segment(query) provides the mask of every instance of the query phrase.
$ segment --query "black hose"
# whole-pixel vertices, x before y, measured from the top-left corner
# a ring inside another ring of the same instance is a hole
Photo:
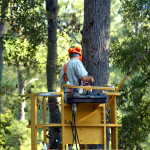
[[[76,125],[76,118],[74,114],[74,120],[75,132],[76,138],[78,142],[79,146],[79,150],[80,148],[80,144],[78,135]]]
[[[81,150],[80,145],[79,139],[77,131],[76,122],[76,103],[73,103],[72,106],[72,122],[71,120],[69,121],[71,124],[72,133],[73,137],[73,145],[75,141],[76,146],[76,150],[78,150],[78,148],[77,144],[79,144],[79,149]]]
[[[76,148],[78,150],[76,137],[76,132],[75,119],[75,114],[73,112],[72,116],[73,126],[74,132],[75,138],[74,136],[75,140]]]
[[[72,121],[70,121],[71,125],[72,132],[73,138],[73,143],[74,145],[74,140],[76,144],[76,139],[74,134],[74,130],[73,126]]]

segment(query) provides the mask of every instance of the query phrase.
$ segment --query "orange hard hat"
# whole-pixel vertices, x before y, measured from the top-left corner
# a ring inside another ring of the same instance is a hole
[[[68,50],[69,54],[69,58],[71,54],[76,53],[74,54],[79,54],[79,58],[81,62],[82,60],[82,49],[78,46],[74,47],[76,48],[69,48]]]

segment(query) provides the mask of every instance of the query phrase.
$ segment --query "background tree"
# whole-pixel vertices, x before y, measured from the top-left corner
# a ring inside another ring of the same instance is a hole
[[[57,83],[57,78],[56,74],[57,66],[57,22],[58,8],[58,4],[57,0],[46,0],[47,19],[48,21],[48,42],[47,61],[47,87],[49,92],[54,92],[56,91]],[[53,98],[49,98],[50,120],[50,123],[60,123],[60,116],[59,107],[57,101],[57,100],[54,96]],[[57,149],[60,141],[60,129],[58,128],[50,128],[50,148]]]
[[[8,9],[8,5],[9,1],[5,0],[6,1],[2,0],[2,2],[0,4],[0,10],[1,14],[0,21],[0,117],[1,115],[2,109],[1,105],[2,101],[2,96],[1,98],[2,92],[2,80],[3,64],[3,59],[4,43],[4,37],[6,29],[7,19],[6,20]]]

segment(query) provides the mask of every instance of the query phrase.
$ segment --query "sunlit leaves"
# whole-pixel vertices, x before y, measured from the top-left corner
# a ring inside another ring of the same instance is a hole
[[[45,10],[43,7],[43,0],[39,1],[27,1],[17,0],[12,3],[10,3],[11,7],[11,8],[8,20],[7,36],[5,36],[5,40],[7,40],[7,45],[10,45],[11,48],[7,55],[5,55],[5,61],[11,60],[15,61],[13,63],[17,65],[22,62],[25,68],[26,67],[30,65],[30,67],[33,66],[33,68],[38,67],[32,62],[36,62],[36,58],[35,57],[38,50],[37,46],[41,44],[41,43],[45,43],[46,37],[45,31],[46,27],[45,16]]]
[[[59,2],[59,6],[58,28],[59,29],[58,33],[63,36],[64,36],[67,41],[71,45],[82,42],[81,41],[81,36],[80,32],[82,29],[83,10],[83,1],[78,2],[78,1],[63,1]]]
[[[120,13],[123,15],[124,21],[129,21],[133,24],[135,24],[135,22],[136,20],[140,22],[144,22],[149,20],[150,18],[150,1],[148,0],[121,0],[122,4],[122,6],[120,10]]]
[[[135,60],[142,56],[143,55],[150,50],[150,42],[147,36],[145,36],[150,29],[146,30],[146,34],[142,29],[139,35],[139,38],[135,37],[134,35],[130,37],[124,38],[126,39],[122,42],[116,44],[112,44],[111,47],[113,52],[111,54],[112,59],[113,57],[113,62],[112,60],[113,65],[120,68],[123,72],[127,72]],[[136,72],[139,68],[139,67],[144,69],[143,67],[145,66],[145,70],[149,64],[150,55],[147,55],[144,60],[140,61],[136,67]]]
[[[20,122],[13,118],[12,115],[8,115],[6,112],[4,116],[2,113],[1,117],[0,126],[0,146],[1,150],[4,150],[13,148],[17,148],[17,146],[19,146],[22,142],[26,142],[27,138],[27,135],[29,135],[29,132],[23,127],[26,122],[21,122],[20,120]],[[15,142],[15,146],[14,144]]]

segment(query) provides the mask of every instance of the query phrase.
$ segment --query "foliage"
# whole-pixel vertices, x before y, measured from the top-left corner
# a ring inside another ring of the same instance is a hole
[[[76,1],[69,1],[63,2],[63,1],[59,3],[60,8],[59,8],[60,10],[58,16],[59,14],[58,23],[58,34],[65,38],[66,37],[67,42],[71,45],[74,46],[74,44],[81,43],[81,36],[80,32],[82,29],[83,23],[82,25],[83,13],[83,8],[82,10],[83,5],[83,1],[79,1],[80,0]],[[68,34],[68,37],[65,36],[67,36]]]
[[[149,6],[149,1],[144,0],[144,1],[137,0],[131,1],[122,0],[122,6],[119,12],[123,17],[123,22],[125,23],[124,28],[124,39],[117,42],[117,41],[111,44],[111,52],[110,56],[111,58],[111,62],[113,66],[119,68],[123,74],[126,74],[136,61],[137,62],[136,66],[133,68],[129,78],[127,82],[121,87],[122,96],[120,97],[118,102],[119,110],[121,113],[121,123],[123,124],[123,128],[119,128],[119,144],[120,148],[127,149],[134,149],[132,148],[140,149],[142,148],[142,144],[147,140],[150,132],[150,111],[148,107],[150,103],[150,98],[149,100],[150,92],[149,93],[150,85],[150,66],[149,62],[150,58],[150,43],[149,39],[150,31],[150,27],[148,23],[149,15],[150,11]],[[138,26],[133,26],[136,22],[140,22]],[[136,31],[137,27],[139,31],[137,35]]]
[[[24,124],[26,124],[26,122],[22,122],[15,119],[14,119],[12,115],[9,114],[11,113],[8,113],[4,115],[2,114],[1,118],[0,127],[1,128],[0,133],[0,146],[1,150],[7,150],[13,148],[11,147],[17,148],[17,146],[18,146],[22,143],[26,144],[29,139],[28,140],[29,132],[28,133],[27,129],[23,128]]]
[[[135,21],[144,22],[144,23],[148,21],[150,18],[149,13],[150,5],[150,1],[148,0],[121,0],[122,4],[122,5],[119,12],[121,13],[123,17],[123,21],[126,22],[128,21],[129,22],[133,24],[135,24]]]
[[[122,39],[123,35],[123,25],[121,24],[121,20],[122,16],[119,14],[118,13],[118,9],[120,8],[120,4],[121,5],[119,0],[111,0],[111,11],[110,20],[111,18],[110,31],[111,31],[110,34],[110,41],[111,43],[118,42],[118,38],[119,40]]]
[[[19,79],[17,76],[17,68],[19,65],[21,73],[21,77],[23,81],[25,93],[29,93],[35,87],[31,83],[32,79],[39,78],[43,78],[38,81],[37,88],[40,91],[42,91],[42,84],[44,87],[46,81],[44,77],[46,76],[43,71],[46,59],[42,59],[46,56],[46,39],[47,39],[45,30],[46,28],[46,24],[45,17],[46,19],[45,10],[43,6],[44,0],[32,1],[28,1],[17,0],[9,2],[9,9],[7,17],[7,28],[6,33],[4,37],[5,41],[4,62],[3,76],[2,83],[2,91],[0,94],[2,94],[2,115],[8,113],[14,115],[9,118],[1,118],[2,126],[3,138],[5,142],[2,146],[6,148],[3,149],[9,149],[13,147],[18,150],[20,146],[21,149],[30,149],[26,147],[31,145],[28,138],[31,136],[26,132],[31,130],[26,129],[27,122],[23,122],[18,120],[18,115],[20,104],[24,101],[24,97],[18,94],[19,85],[18,81]],[[4,123],[6,119],[9,124]],[[8,132],[5,132],[6,128]],[[41,74],[38,72],[42,72]],[[25,107],[25,111],[27,110]]]
[[[45,33],[46,24],[47,23],[42,20],[45,19],[45,13],[43,7],[43,0],[37,1],[28,1],[16,0],[18,1],[14,1],[14,3],[10,3],[11,8],[8,17],[7,22],[8,20],[7,32],[7,36],[5,36],[5,40],[7,41],[7,45],[10,45],[10,49],[8,53],[5,53],[5,55],[4,60],[8,62],[10,66],[11,63],[14,64],[18,65],[19,63],[23,63],[24,67],[28,67],[29,66],[35,68],[37,67],[37,62],[35,57],[38,50],[37,46],[44,42],[45,42],[46,38]]]
[[[122,72],[127,72],[131,66],[134,61],[140,57],[148,52],[149,50],[150,43],[148,37],[150,33],[150,29],[148,27],[144,27],[143,30],[141,27],[141,30],[139,34],[138,38],[132,33],[131,32],[130,36],[125,38],[124,41],[120,42],[121,43],[116,43],[111,45],[111,48],[113,52],[110,54],[111,58],[113,58],[112,64],[116,67],[120,68]],[[143,59],[145,60],[140,61],[134,70],[137,71],[139,70],[139,66],[141,71],[143,70],[146,74],[146,71],[148,74],[149,70],[149,66],[148,68],[149,62],[149,56],[150,58],[149,54],[148,56]],[[123,63],[120,63],[121,62]]]

